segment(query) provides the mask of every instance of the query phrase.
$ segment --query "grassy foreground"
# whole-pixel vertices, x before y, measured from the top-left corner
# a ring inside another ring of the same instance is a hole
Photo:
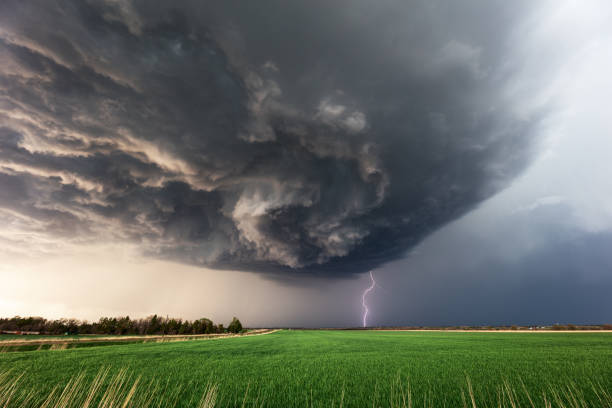
[[[259,336],[198,341],[117,345],[109,347],[0,353],[0,407],[37,406],[56,407],[83,406],[164,406],[191,407],[260,406],[277,407],[300,406],[398,406],[437,406],[606,407],[612,406],[612,333],[484,333],[337,331],[295,331],[287,330]]]

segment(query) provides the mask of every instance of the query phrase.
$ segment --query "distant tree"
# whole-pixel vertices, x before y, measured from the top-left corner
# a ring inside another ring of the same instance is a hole
[[[47,330],[48,334],[65,334],[67,331],[67,327],[65,323],[65,319],[58,319],[60,320],[55,320],[51,322]]]
[[[226,331],[223,324],[215,325],[211,319],[203,318],[192,321],[153,315],[146,318],[132,319],[128,316],[116,317],[101,317],[97,322],[91,323],[74,319],[65,319],[49,320],[39,317],[23,317],[17,316],[10,318],[0,318],[0,331],[38,332],[44,334],[107,334],[111,335],[146,334],[198,334],[223,333],[227,331],[237,334],[243,330],[242,325],[235,316]]]
[[[193,328],[192,333],[197,334],[207,334],[214,333],[215,331],[214,325],[212,321],[210,319],[204,318],[199,319],[193,322]]]
[[[167,327],[166,334],[170,334],[173,335],[177,334],[182,323],[182,321],[171,318],[172,319],[167,319]]]
[[[135,322],[131,320],[129,316],[125,316],[117,319],[117,325],[115,330],[115,334],[123,335],[130,334],[134,334],[138,333],[137,329],[135,325]]]
[[[94,326],[86,321],[83,321],[79,327],[79,333],[82,334],[89,334],[94,333],[93,327]]]
[[[242,325],[240,321],[235,317],[234,316],[231,322],[228,326],[228,332],[233,333],[240,333],[242,330]]]
[[[195,320],[191,326],[191,333],[194,334],[198,334],[203,333],[202,324],[200,320]]]
[[[162,328],[160,320],[157,315],[154,315],[150,318],[146,334],[156,334],[160,333]]]
[[[202,320],[205,328],[204,332],[207,334],[213,333],[216,331],[215,328],[213,321],[209,319],[205,318]]]
[[[80,322],[74,319],[67,319],[65,323],[66,330],[65,333],[72,335],[77,335],[79,334],[79,330]]]

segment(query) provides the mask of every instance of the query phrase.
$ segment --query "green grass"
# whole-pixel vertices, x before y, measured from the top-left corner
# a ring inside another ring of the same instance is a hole
[[[104,335],[24,335],[4,334],[0,334],[0,341],[17,340],[29,341],[33,340],[50,339],[73,339],[84,338],[99,337]]]
[[[114,335],[22,335],[12,335],[2,334],[0,337],[0,353],[14,351],[37,351],[55,349],[53,343],[39,345],[39,342],[46,340],[64,340],[71,343],[66,345],[66,349],[89,347],[94,347],[116,345],[127,343],[124,341],[118,341],[114,342],[110,340],[102,342],[88,342],[88,340],[94,340],[97,338],[116,338],[120,340],[125,337],[136,338],[140,337],[145,338],[145,336],[131,335],[132,336]],[[129,343],[142,343],[144,340],[135,339]],[[19,345],[16,345],[11,342],[19,342]]]
[[[22,336],[10,335],[4,338],[0,336],[0,353],[4,352],[27,351],[56,350],[61,350],[77,348],[122,345],[135,343],[164,342],[182,341],[192,339],[200,339],[217,337],[228,337],[237,335],[230,333],[222,334],[172,335],[70,335],[62,336],[40,335],[29,335],[31,338],[23,338]],[[238,335],[244,335],[250,333],[255,335],[258,330],[248,330],[244,333]]]
[[[545,406],[542,393],[552,400],[555,393],[567,396],[569,391],[588,406],[603,406],[594,390],[609,392],[612,388],[612,335],[608,333],[483,333],[340,331],[282,331],[267,335],[199,341],[118,345],[109,347],[23,352],[0,353],[0,372],[10,370],[10,376],[25,373],[19,381],[20,393],[34,390],[38,399],[82,373],[91,381],[103,366],[114,372],[127,369],[134,379],[140,376],[140,384],[152,384],[180,407],[196,405],[210,384],[218,384],[216,406],[249,406],[256,402],[271,407],[306,406],[342,406],[390,406],[392,401],[407,395],[408,385],[414,406],[463,406],[462,391],[468,405],[472,407],[466,378],[471,382],[476,406],[497,406],[498,393],[504,392],[505,383],[516,393],[515,402],[522,406],[531,406],[523,389],[528,391],[536,406]]]

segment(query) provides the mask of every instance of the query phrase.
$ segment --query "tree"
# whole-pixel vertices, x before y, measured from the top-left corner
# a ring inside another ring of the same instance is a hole
[[[227,330],[231,333],[240,333],[242,330],[242,325],[240,321],[235,317],[233,317],[233,319],[229,325]]]
[[[149,323],[146,334],[157,334],[161,332],[162,326],[160,320],[156,314],[150,318]]]

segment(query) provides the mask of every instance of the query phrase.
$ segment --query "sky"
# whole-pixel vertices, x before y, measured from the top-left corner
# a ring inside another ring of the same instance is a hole
[[[205,316],[224,323],[236,315],[250,327],[350,327],[362,325],[361,293],[370,285],[370,270],[377,284],[368,295],[368,325],[456,325],[584,323],[612,323],[612,120],[609,115],[612,61],[612,8],[607,1],[364,1],[156,2],[119,0],[6,2],[0,7],[0,316],[29,315],[97,320],[102,315],[143,317],[154,313],[192,319]]]

